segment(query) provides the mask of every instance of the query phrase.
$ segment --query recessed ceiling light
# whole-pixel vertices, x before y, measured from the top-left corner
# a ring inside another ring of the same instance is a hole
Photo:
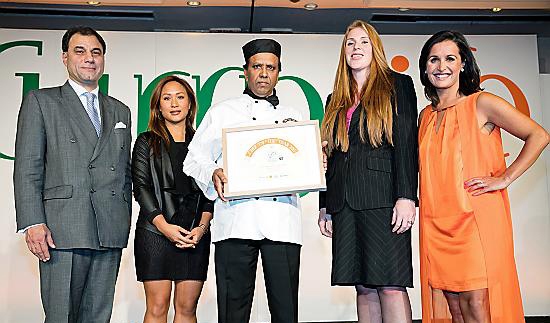
[[[398,10],[403,12],[408,11],[411,9],[409,8],[405,8],[402,7],[398,8]]]
[[[261,32],[270,33],[293,33],[293,29],[291,28],[279,28],[267,27],[263,27],[265,28],[261,28]]]
[[[493,7],[491,10],[496,13],[501,11],[503,9],[499,7]]]
[[[196,7],[201,5],[201,2],[199,1],[187,1],[187,5],[189,6]]]
[[[304,5],[304,8],[307,10],[314,10],[318,8],[318,4],[314,3],[308,3]]]
[[[101,2],[97,1],[87,1],[86,3],[89,5],[97,6],[101,4]]]
[[[238,33],[242,32],[242,29],[237,27],[228,27],[224,28],[210,28],[208,31],[211,33]]]

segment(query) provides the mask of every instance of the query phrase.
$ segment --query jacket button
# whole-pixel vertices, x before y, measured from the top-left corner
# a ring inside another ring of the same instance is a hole
[[[72,138],[70,140],[71,143],[76,143],[76,139]]]
[[[253,117],[252,120],[256,120],[256,117]]]
[[[111,194],[112,192],[112,196],[115,196],[116,194],[114,190],[112,190]]]
[[[275,124],[278,124],[278,121],[276,119]]]
[[[113,167],[112,165],[110,168],[111,171],[114,171],[115,169],[114,165]]]
[[[273,198],[273,201],[277,201],[277,198]]]
[[[91,169],[95,168],[94,167],[91,163],[88,168]]]
[[[259,197],[255,197],[256,200],[259,200]]]
[[[90,193],[95,193],[96,191],[96,190],[92,188],[90,191]]]

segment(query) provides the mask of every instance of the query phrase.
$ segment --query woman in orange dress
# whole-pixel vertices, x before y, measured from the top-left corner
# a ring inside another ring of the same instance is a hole
[[[533,164],[550,140],[550,136],[543,128],[498,96],[480,90],[480,71],[465,37],[458,32],[442,31],[432,36],[423,46],[419,60],[420,74],[426,97],[432,102],[420,113],[419,142],[420,180],[420,244],[423,323],[513,323],[524,322],[523,310],[514,257],[511,216],[506,188]],[[507,167],[505,162],[500,132],[501,128],[526,142],[515,160]]]

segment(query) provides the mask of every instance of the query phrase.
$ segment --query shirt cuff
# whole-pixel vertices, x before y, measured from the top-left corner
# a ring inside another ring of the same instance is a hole
[[[27,230],[33,227],[35,227],[43,224],[45,223],[38,223],[36,224],[35,224],[28,226],[27,227],[22,229],[17,232],[18,233],[26,233]]]
[[[401,197],[396,200],[403,200],[413,202],[411,203],[416,204],[416,201],[412,199],[404,197]]]

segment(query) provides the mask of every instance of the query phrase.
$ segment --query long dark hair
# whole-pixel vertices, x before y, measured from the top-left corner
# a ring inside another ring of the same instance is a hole
[[[419,69],[421,82],[424,86],[424,92],[427,99],[430,100],[434,107],[439,104],[439,98],[436,89],[430,81],[426,72],[428,57],[433,46],[438,43],[449,40],[454,42],[457,45],[461,59],[464,64],[463,71],[460,72],[459,83],[459,92],[466,96],[482,90],[480,87],[480,71],[472,51],[466,39],[462,33],[455,31],[440,31],[430,37],[425,43],[422,48],[419,60]]]
[[[158,82],[152,93],[150,103],[150,113],[148,125],[148,129],[152,134],[150,142],[154,155],[159,155],[161,144],[165,144],[166,148],[170,146],[170,136],[163,117],[160,110],[160,101],[163,87],[168,83],[173,81],[182,85],[186,91],[190,104],[188,113],[185,120],[186,136],[194,133],[193,124],[197,110],[198,109],[195,94],[188,82],[177,76],[171,75],[163,78]]]

